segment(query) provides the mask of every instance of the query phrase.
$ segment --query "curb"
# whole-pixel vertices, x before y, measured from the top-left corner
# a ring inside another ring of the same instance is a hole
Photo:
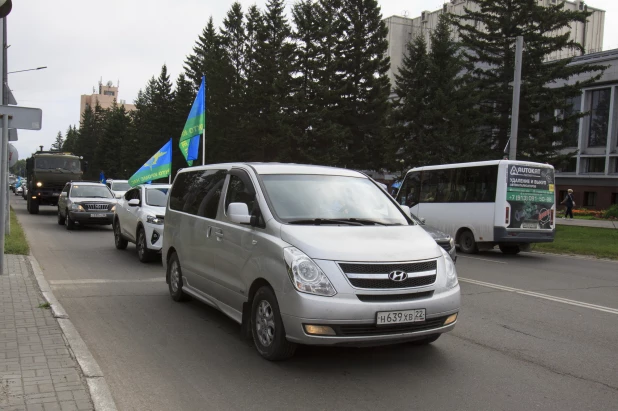
[[[47,281],[44,277],[41,269],[36,259],[31,255],[25,256],[29,261],[40,289],[46,301],[50,304],[53,316],[57,319],[66,341],[86,379],[92,402],[96,411],[118,411],[102,371],[64,309],[54,295]]]

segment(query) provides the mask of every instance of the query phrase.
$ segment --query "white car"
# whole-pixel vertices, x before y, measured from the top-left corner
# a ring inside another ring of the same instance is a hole
[[[114,180],[108,179],[106,182],[107,185],[112,191],[118,199],[122,198],[125,194],[131,187],[128,182],[128,180]]]
[[[126,249],[129,242],[135,243],[137,248],[139,260],[144,263],[151,261],[159,254],[162,246],[164,217],[167,203],[167,195],[171,185],[167,184],[144,184],[128,190],[118,201],[115,211],[113,224],[115,243],[116,248],[120,250]]]

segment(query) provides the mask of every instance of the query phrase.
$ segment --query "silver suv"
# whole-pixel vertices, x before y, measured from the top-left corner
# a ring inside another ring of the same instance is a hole
[[[269,360],[283,359],[292,355],[297,344],[328,345],[368,345],[411,341],[415,344],[429,344],[455,326],[460,306],[460,292],[455,266],[451,258],[409,215],[409,209],[401,207],[372,180],[360,172],[326,167],[280,164],[224,164],[189,168],[178,172],[169,195],[165,220],[162,253],[170,295],[177,302],[191,296],[218,309],[239,323],[245,336],[252,336],[258,352]]]
[[[113,221],[114,213],[117,202],[114,195],[106,185],[101,183],[80,181],[67,183],[60,194],[58,201],[58,224],[66,226],[67,230],[73,230],[76,223],[83,225],[111,225]]]

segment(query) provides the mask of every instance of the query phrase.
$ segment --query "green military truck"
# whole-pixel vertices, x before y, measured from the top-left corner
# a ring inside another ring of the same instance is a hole
[[[26,169],[28,189],[27,202],[27,209],[30,214],[38,214],[40,205],[46,205],[57,206],[60,195],[66,183],[72,181],[81,180],[83,175],[82,162],[81,158],[71,153],[52,151],[45,152],[40,150],[26,160]]]

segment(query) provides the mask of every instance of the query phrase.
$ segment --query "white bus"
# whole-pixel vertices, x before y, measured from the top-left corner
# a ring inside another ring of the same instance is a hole
[[[554,169],[551,165],[521,161],[496,160],[413,168],[406,175],[396,197],[399,204],[407,206],[419,217],[441,230],[452,235],[461,252],[471,253],[494,248],[497,244],[503,253],[516,254],[529,248],[531,242],[553,242],[555,231],[555,200]]]

